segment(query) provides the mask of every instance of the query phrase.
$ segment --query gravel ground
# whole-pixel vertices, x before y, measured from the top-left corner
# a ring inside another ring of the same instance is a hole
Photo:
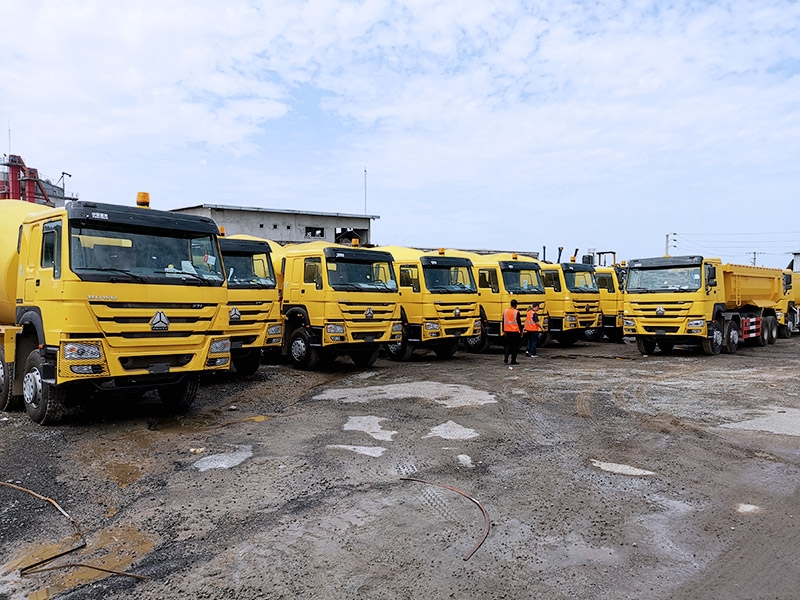
[[[74,523],[48,502],[7,486],[0,486],[0,600],[37,599],[291,598],[324,599],[510,598],[587,599],[791,599],[800,595],[800,558],[796,550],[800,529],[800,408],[797,384],[799,338],[763,348],[743,347],[733,356],[706,357],[689,348],[642,358],[633,344],[581,343],[566,349],[554,344],[510,370],[497,351],[477,355],[460,352],[447,361],[421,351],[399,365],[382,358],[371,369],[357,369],[343,359],[326,372],[307,373],[265,364],[250,380],[224,375],[207,378],[193,411],[178,417],[164,413],[156,398],[82,407],[58,427],[38,427],[20,413],[0,414],[0,480],[55,500]],[[46,564],[55,570],[20,576],[20,568],[76,546],[79,531],[87,546]],[[75,563],[139,575],[142,579],[97,571]]]

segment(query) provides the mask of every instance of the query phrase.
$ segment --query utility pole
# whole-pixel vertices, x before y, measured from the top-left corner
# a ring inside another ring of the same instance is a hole
[[[365,166],[364,171],[364,213],[366,216],[367,212],[367,170]]]

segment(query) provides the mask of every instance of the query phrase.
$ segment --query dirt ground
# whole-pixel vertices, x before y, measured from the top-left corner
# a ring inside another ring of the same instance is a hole
[[[800,597],[800,385],[800,338],[763,348],[742,347],[736,355],[708,357],[689,349],[641,357],[633,344],[580,343],[570,348],[548,347],[509,370],[498,350],[479,355],[460,352],[447,361],[422,351],[400,365],[381,358],[373,368],[357,369],[342,359],[329,371],[311,374],[265,364],[251,380],[222,375],[206,380],[194,409],[179,418],[164,413],[154,397],[115,406],[90,406],[76,412],[60,427],[37,427],[22,413],[0,413],[0,480],[53,500],[74,522],[50,503],[14,487],[0,486],[0,599],[329,599],[507,598],[588,599],[787,599]],[[87,545],[45,565],[57,569],[21,575],[19,569],[79,544],[78,530]],[[97,571],[78,563],[137,575],[146,579]]]

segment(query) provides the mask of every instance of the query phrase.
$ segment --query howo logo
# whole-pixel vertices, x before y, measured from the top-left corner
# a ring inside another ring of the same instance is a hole
[[[459,317],[461,316],[461,312],[459,308],[457,306],[454,311],[454,315],[455,317]]]
[[[229,321],[233,322],[234,321],[240,321],[241,319],[241,314],[238,308],[234,307],[230,310],[229,315]]]
[[[664,306],[658,306],[656,309],[655,314],[658,316],[664,316],[665,313],[665,309],[662,307]]]
[[[166,331],[169,329],[170,321],[169,320],[163,311],[158,311],[150,321],[149,323],[153,331]]]
[[[373,319],[374,317],[374,313],[372,308],[370,307],[368,307],[365,313],[365,317],[368,319]]]

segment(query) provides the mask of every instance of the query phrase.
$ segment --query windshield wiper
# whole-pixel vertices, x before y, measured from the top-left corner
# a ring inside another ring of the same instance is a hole
[[[129,270],[110,267],[81,267],[77,270],[89,270],[105,272],[120,273],[143,283],[148,283],[148,278],[143,275],[135,273]],[[112,277],[108,280],[114,283],[117,279]]]
[[[171,278],[179,278],[182,282],[191,281],[195,281],[208,286],[214,285],[215,282],[220,281],[219,279],[205,278],[195,273],[178,270],[172,270],[162,269],[162,270],[153,271],[160,274],[164,274]],[[192,278],[187,280],[187,277]]]

